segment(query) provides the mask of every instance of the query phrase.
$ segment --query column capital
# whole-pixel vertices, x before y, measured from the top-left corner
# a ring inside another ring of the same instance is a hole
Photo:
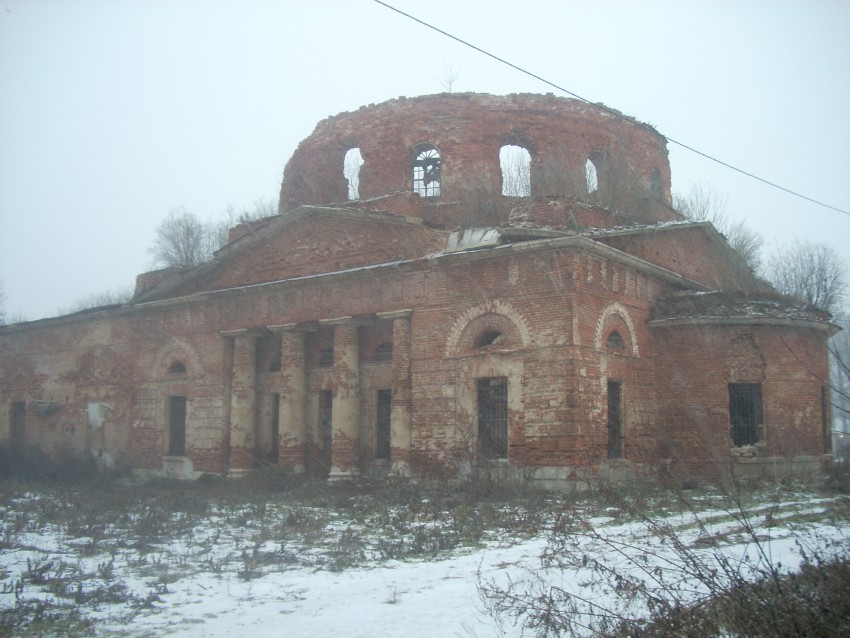
[[[268,335],[268,329],[264,328],[243,328],[241,329],[225,330],[219,331],[219,334],[225,337],[230,337],[249,336],[259,337]]]
[[[412,315],[413,311],[412,309],[402,309],[393,311],[381,312],[376,313],[376,318],[381,319],[392,320],[398,318],[408,318]]]
[[[308,322],[304,322],[283,324],[268,326],[267,329],[273,333],[278,334],[285,332],[289,332],[310,333],[317,332],[319,328],[319,322],[315,321]]]
[[[366,315],[364,316],[346,316],[329,319],[320,319],[319,324],[326,326],[348,325],[363,326],[373,325],[374,321],[374,315]]]

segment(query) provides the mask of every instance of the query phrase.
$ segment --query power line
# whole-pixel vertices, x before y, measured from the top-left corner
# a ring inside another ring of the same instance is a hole
[[[443,35],[457,42],[560,91],[570,96],[589,104],[594,104],[589,100],[530,71],[514,64],[469,42],[401,10],[381,0],[372,0],[378,4]],[[666,141],[685,149],[727,168],[794,196],[839,213],[850,216],[850,212],[820,201],[761,177],[699,150],[689,145],[662,134]],[[597,103],[596,106],[618,118],[638,126],[648,126],[630,119],[614,109]]]

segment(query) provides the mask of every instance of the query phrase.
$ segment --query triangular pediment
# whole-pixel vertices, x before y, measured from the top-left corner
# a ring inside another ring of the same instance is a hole
[[[224,289],[309,276],[395,261],[419,258],[443,249],[447,233],[422,226],[420,219],[400,215],[344,208],[304,206],[266,222],[260,228],[251,229],[215,253],[214,259],[185,272],[176,272],[160,280],[155,286],[137,291],[135,301],[148,301]]]

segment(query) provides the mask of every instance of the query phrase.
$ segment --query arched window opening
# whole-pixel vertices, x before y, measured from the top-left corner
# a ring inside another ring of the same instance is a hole
[[[360,198],[359,189],[359,177],[360,169],[364,162],[359,148],[355,147],[347,151],[343,163],[343,173],[348,183],[348,200],[356,200]]]
[[[598,175],[597,168],[593,161],[589,158],[587,158],[585,166],[587,194],[595,193],[598,189]]]
[[[430,145],[420,145],[414,150],[413,171],[413,191],[423,197],[438,197],[441,193],[441,160],[438,150]]]
[[[170,365],[168,369],[168,374],[184,374],[187,370],[185,364],[178,360],[174,360]]]
[[[622,335],[618,331],[614,330],[609,334],[607,339],[606,344],[608,348],[619,349],[625,349],[625,344]]]
[[[502,341],[502,333],[495,330],[487,330],[478,337],[475,342],[474,347],[480,349],[500,344]]]
[[[373,362],[381,362],[392,361],[393,353],[393,345],[391,342],[387,342],[380,345],[374,352],[372,359]]]
[[[661,200],[663,195],[663,183],[659,169],[656,167],[653,169],[650,181],[650,191],[652,199]]]
[[[499,156],[502,176],[502,195],[510,197],[528,197],[531,193],[531,182],[530,178],[531,156],[528,150],[522,147],[514,145],[506,145],[501,147]]]

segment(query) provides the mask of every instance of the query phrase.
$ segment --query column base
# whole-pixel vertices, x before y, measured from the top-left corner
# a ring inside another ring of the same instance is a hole
[[[390,474],[392,476],[404,478],[409,478],[413,476],[413,473],[408,460],[399,460],[392,463]]]
[[[328,476],[328,481],[330,482],[348,480],[358,477],[360,474],[359,469],[353,468],[346,470],[342,470],[336,467],[332,467]]]

